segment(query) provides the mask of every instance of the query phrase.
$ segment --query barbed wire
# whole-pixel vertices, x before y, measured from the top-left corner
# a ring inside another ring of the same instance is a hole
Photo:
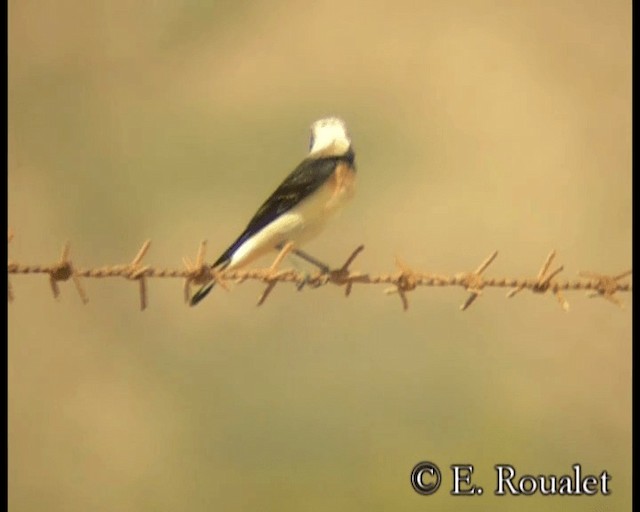
[[[183,258],[184,267],[179,269],[161,269],[141,263],[150,248],[151,240],[146,240],[131,262],[88,269],[76,268],[70,258],[70,245],[68,241],[64,246],[60,259],[52,264],[27,265],[12,261],[8,261],[8,274],[47,274],[54,298],[58,298],[60,294],[58,283],[71,279],[83,303],[88,303],[88,297],[82,285],[81,278],[100,278],[121,277],[138,282],[141,311],[148,306],[147,278],[184,278],[184,298],[187,303],[191,296],[191,285],[203,284],[212,280],[228,291],[228,282],[239,284],[248,280],[261,281],[267,285],[257,304],[262,305],[278,283],[294,283],[299,291],[304,287],[317,288],[330,284],[345,287],[345,295],[349,296],[354,285],[386,284],[391,286],[385,289],[385,293],[398,295],[405,311],[409,306],[408,293],[420,286],[433,287],[455,286],[464,288],[469,294],[460,309],[464,311],[480,296],[485,288],[509,288],[507,298],[512,298],[525,289],[537,294],[552,293],[564,311],[569,311],[569,305],[562,292],[587,291],[591,297],[601,297],[623,308],[617,292],[632,292],[631,284],[622,280],[632,275],[631,269],[616,275],[610,275],[589,271],[580,272],[575,280],[561,280],[556,278],[564,269],[563,265],[549,271],[556,254],[551,251],[535,277],[515,278],[486,278],[483,274],[498,255],[498,251],[493,252],[475,270],[459,272],[451,276],[417,271],[411,268],[400,259],[396,259],[397,271],[375,275],[351,270],[352,263],[364,249],[363,245],[356,248],[341,267],[330,271],[309,274],[291,269],[279,270],[284,259],[295,247],[290,243],[283,247],[269,268],[259,269],[217,271],[205,263],[206,240],[201,242],[194,262],[187,257]],[[11,285],[8,281],[8,301],[15,299]],[[13,233],[9,231],[8,242],[12,241]]]

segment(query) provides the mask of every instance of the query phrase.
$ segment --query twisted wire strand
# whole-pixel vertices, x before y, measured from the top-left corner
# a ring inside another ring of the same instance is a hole
[[[326,273],[308,274],[291,269],[279,270],[280,265],[294,245],[288,244],[281,250],[270,268],[222,271],[211,269],[204,261],[206,242],[201,242],[195,261],[184,258],[184,268],[158,268],[151,265],[143,265],[142,260],[149,250],[150,243],[147,239],[130,263],[110,265],[92,268],[75,268],[70,258],[70,244],[65,244],[58,262],[51,264],[37,264],[31,265],[8,261],[8,274],[48,274],[54,298],[59,296],[58,282],[72,279],[83,302],[89,301],[79,278],[102,278],[121,277],[136,281],[139,285],[141,310],[145,309],[148,303],[146,280],[156,278],[177,278],[185,280],[184,289],[185,301],[189,299],[191,285],[215,280],[227,290],[230,282],[241,283],[248,280],[264,281],[267,285],[257,305],[263,304],[278,283],[294,283],[299,290],[304,287],[316,288],[331,284],[345,287],[345,295],[349,295],[354,285],[390,285],[384,292],[399,295],[405,310],[409,307],[407,293],[419,287],[463,287],[469,294],[466,300],[460,307],[464,311],[480,296],[485,288],[510,288],[507,297],[511,298],[525,289],[538,294],[550,293],[555,296],[563,309],[568,311],[569,305],[562,292],[584,291],[591,292],[589,296],[600,296],[621,307],[622,303],[618,297],[618,292],[632,292],[632,284],[624,280],[633,274],[631,270],[615,275],[610,275],[593,272],[581,272],[578,279],[560,279],[556,276],[564,270],[564,266],[548,271],[556,255],[552,250],[535,277],[484,277],[483,273],[497,257],[497,251],[488,256],[475,270],[446,275],[415,271],[400,260],[396,261],[397,271],[388,273],[372,274],[349,270],[350,266],[365,247],[360,246],[354,250],[341,267]],[[14,298],[12,286],[9,282],[8,296],[10,301]],[[13,238],[10,232],[9,241]]]

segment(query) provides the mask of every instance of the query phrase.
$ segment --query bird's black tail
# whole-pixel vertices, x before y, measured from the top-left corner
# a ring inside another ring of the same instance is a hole
[[[196,305],[207,296],[215,284],[215,280],[202,286],[193,296],[190,300],[190,306],[194,306]]]

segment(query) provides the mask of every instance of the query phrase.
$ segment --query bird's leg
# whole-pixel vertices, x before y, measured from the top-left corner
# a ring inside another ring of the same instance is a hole
[[[303,251],[294,247],[291,251],[291,253],[319,268],[322,273],[325,274],[330,272],[330,267]],[[282,242],[275,247],[279,250],[283,248],[286,242]]]
[[[301,250],[293,248],[292,253],[311,264],[319,268],[323,274],[329,273],[331,269],[329,266],[321,262],[315,258]]]

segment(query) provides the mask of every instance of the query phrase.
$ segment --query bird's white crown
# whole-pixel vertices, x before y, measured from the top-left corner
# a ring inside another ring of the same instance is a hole
[[[310,155],[322,154],[325,155],[341,155],[347,152],[351,145],[351,141],[348,135],[346,125],[344,121],[336,117],[329,117],[315,121],[311,126],[310,149]]]

